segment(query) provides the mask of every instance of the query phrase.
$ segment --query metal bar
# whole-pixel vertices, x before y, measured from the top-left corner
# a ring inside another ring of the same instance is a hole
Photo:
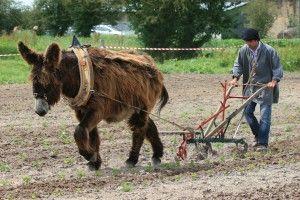
[[[226,104],[229,97],[229,96],[230,95],[226,96],[227,86],[227,82],[226,80],[224,84],[222,84],[223,86],[223,102],[221,102],[223,108],[225,108]],[[222,113],[222,121],[224,121],[225,117],[225,109],[224,109]],[[221,135],[222,135],[223,138],[225,133],[223,128],[222,128],[219,133]]]
[[[206,129],[204,133],[205,136],[211,129],[216,119],[217,118],[214,118]],[[227,98],[230,94],[232,90],[235,86],[231,86],[227,91],[226,94],[226,96]],[[219,112],[222,107],[222,105],[220,105],[216,112],[216,113]]]
[[[227,98],[231,98],[244,99],[248,99],[250,97],[248,96],[231,96],[231,95]]]
[[[204,135],[204,138],[208,138],[213,136],[221,130],[228,122],[240,112],[244,109],[243,108],[247,106],[250,101],[251,101],[263,91],[266,87],[266,85],[258,90],[247,99],[242,105],[227,117],[226,120],[225,120],[218,125],[215,129],[208,133]]]
[[[215,143],[243,143],[241,144],[247,143],[241,138],[242,139],[228,138],[194,138],[189,140],[188,139],[188,144],[193,143],[208,143],[206,142]]]
[[[248,148],[248,144],[246,143],[244,139],[226,138],[193,138],[188,140],[187,139],[187,144],[196,143],[206,143],[204,144],[211,143],[235,143],[236,145],[241,144],[244,146],[243,151],[243,152],[247,152]]]
[[[173,135],[182,134],[187,134],[191,132],[189,131],[159,131],[159,133],[164,134],[172,134],[170,135],[175,134]],[[201,132],[197,131],[193,133],[197,134],[201,134]]]
[[[227,106],[226,106],[217,112],[213,115],[208,118],[201,123],[196,129],[197,130],[201,128],[203,128],[203,126],[214,118],[215,118],[226,109],[230,106],[229,105]]]

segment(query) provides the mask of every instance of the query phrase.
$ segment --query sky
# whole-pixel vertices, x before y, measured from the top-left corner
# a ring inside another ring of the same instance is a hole
[[[20,2],[24,5],[26,5],[31,6],[34,0],[17,0]]]

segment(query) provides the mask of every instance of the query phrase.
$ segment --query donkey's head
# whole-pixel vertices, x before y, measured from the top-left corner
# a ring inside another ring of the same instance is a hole
[[[61,84],[59,76],[59,68],[61,56],[61,52],[59,46],[54,43],[49,46],[44,54],[40,54],[35,52],[27,47],[23,42],[18,42],[18,48],[23,58],[28,64],[32,66],[30,78],[32,80],[33,88],[33,94],[36,101],[35,106],[35,111],[38,115],[43,116],[49,111],[50,107],[59,101],[60,97],[61,88]]]

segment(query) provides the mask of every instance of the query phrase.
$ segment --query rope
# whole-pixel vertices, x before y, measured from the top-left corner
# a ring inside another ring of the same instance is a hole
[[[153,51],[200,51],[204,50],[209,51],[222,51],[226,49],[227,48],[238,48],[241,46],[223,47],[208,47],[190,48],[160,48],[144,47],[146,48],[138,47],[132,47],[114,46],[100,46],[100,48],[105,49],[111,49],[128,50],[136,50]]]
[[[8,57],[15,56],[19,56],[21,54],[3,54],[1,55],[0,56],[1,57]]]
[[[146,48],[140,47],[133,47],[115,46],[101,46],[98,48],[103,49],[107,49],[126,50],[132,50],[151,51],[222,51],[229,48],[239,48],[240,46],[222,47],[211,47],[187,48],[160,48],[144,47]],[[18,56],[21,54],[0,54],[0,57],[7,57]]]
[[[119,100],[113,98],[106,94],[102,92],[103,93],[99,93],[93,92],[95,93],[92,93],[97,95],[108,99],[119,103],[127,106],[144,112],[161,120],[173,125],[177,127],[183,131],[187,131],[187,130],[191,132],[192,133],[194,133],[194,131],[193,129],[189,127],[185,127],[174,122],[161,117],[138,107],[131,105]]]

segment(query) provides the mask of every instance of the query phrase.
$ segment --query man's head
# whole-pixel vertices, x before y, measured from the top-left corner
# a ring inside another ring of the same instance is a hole
[[[250,48],[254,49],[257,48],[258,44],[259,44],[260,38],[258,31],[254,29],[250,28],[246,29],[245,29],[242,35],[242,38],[246,43],[249,47]]]

